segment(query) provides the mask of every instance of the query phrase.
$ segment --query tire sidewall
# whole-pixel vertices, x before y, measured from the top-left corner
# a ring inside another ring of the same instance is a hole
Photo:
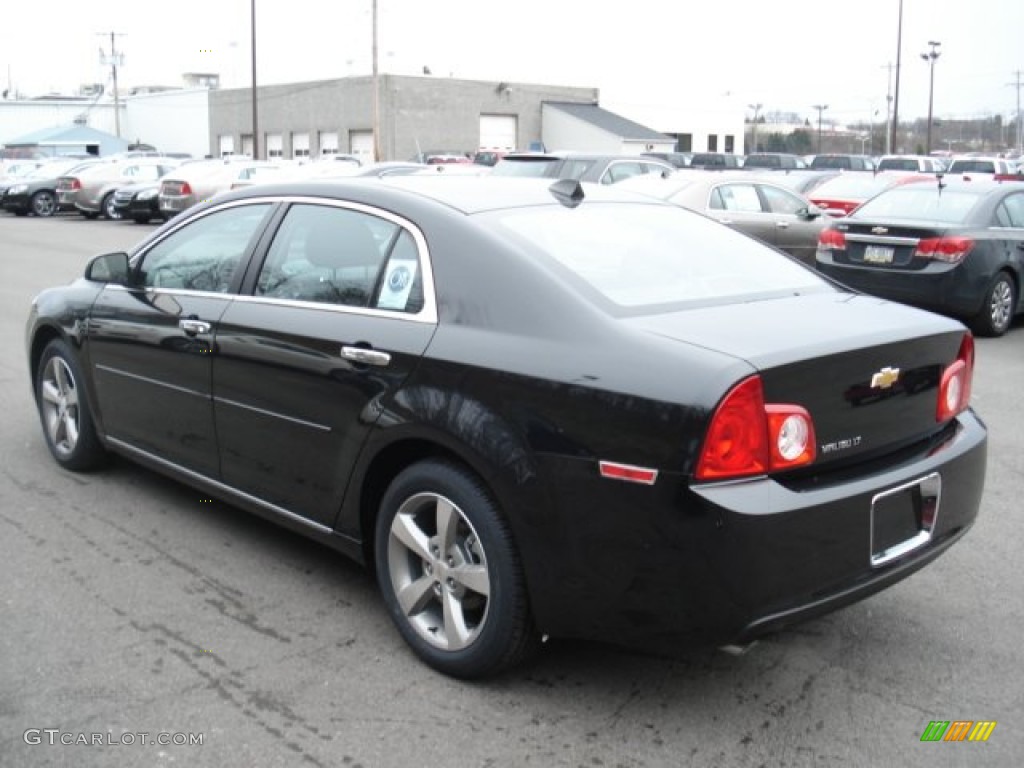
[[[999,272],[992,280],[985,294],[985,301],[975,329],[982,335],[989,336],[999,336],[1004,335],[1012,324],[1015,315],[1017,300],[1017,290],[1013,279],[1004,272]],[[993,316],[992,301],[998,286],[1004,283],[1008,286],[1011,298],[1010,307],[1006,323],[1002,325],[997,325]]]
[[[483,485],[465,470],[443,461],[426,461],[411,466],[397,476],[383,496],[375,530],[375,572],[385,605],[400,633],[416,654],[428,664],[443,673],[462,678],[481,677],[500,668],[510,646],[509,638],[519,635],[516,601],[524,598],[514,593],[523,589],[516,558],[507,526]],[[456,651],[447,651],[433,646],[420,636],[401,610],[393,589],[388,565],[390,528],[398,510],[407,499],[422,492],[435,493],[448,499],[458,507],[474,529],[485,554],[490,585],[486,620],[477,637],[469,647]]]

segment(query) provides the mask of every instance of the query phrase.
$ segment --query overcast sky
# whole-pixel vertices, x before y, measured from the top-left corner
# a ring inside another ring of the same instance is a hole
[[[763,111],[792,111],[815,118],[814,104],[828,104],[825,117],[847,122],[885,116],[889,63],[896,64],[899,0],[745,0],[706,2],[691,0],[505,0],[379,0],[379,66],[384,73],[421,74],[426,65],[434,76],[594,86],[610,101],[639,103],[716,98],[726,94],[741,104],[763,103]],[[27,95],[73,90],[83,82],[109,82],[109,67],[99,66],[100,47],[109,52],[111,30],[125,59],[118,76],[122,85],[178,84],[184,71],[220,72],[225,88],[250,84],[250,0],[46,0],[36,3],[6,1],[0,31],[0,79]],[[935,68],[935,115],[942,116],[1012,115],[1017,107],[1016,70],[1024,70],[1024,0],[904,0],[900,114],[903,119],[927,115],[929,65],[920,57],[932,39],[942,42]],[[370,72],[371,0],[256,0],[257,78],[261,84],[323,79]]]

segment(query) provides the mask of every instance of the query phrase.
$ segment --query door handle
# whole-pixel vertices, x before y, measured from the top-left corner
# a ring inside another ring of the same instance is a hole
[[[788,222],[784,221],[777,221],[776,223],[776,227],[780,229],[788,229],[790,225]]]
[[[204,321],[193,318],[187,318],[179,320],[179,328],[184,331],[187,335],[192,336],[209,334],[211,330],[211,325]]]
[[[349,361],[365,365],[381,366],[386,366],[390,363],[391,357],[388,353],[363,347],[347,346],[341,347],[341,357]]]

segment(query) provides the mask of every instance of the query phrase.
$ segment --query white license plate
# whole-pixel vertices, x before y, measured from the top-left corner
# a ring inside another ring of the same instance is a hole
[[[874,245],[868,245],[865,250],[863,258],[865,262],[881,264],[888,264],[893,262],[894,248],[890,247]]]

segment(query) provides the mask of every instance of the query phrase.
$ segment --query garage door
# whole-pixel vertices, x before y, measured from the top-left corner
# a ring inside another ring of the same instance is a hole
[[[479,122],[480,132],[479,148],[509,151],[516,149],[517,123],[517,117],[513,115],[490,115],[482,114]]]
[[[373,131],[350,131],[350,152],[357,157],[364,163],[374,162],[374,154]]]

